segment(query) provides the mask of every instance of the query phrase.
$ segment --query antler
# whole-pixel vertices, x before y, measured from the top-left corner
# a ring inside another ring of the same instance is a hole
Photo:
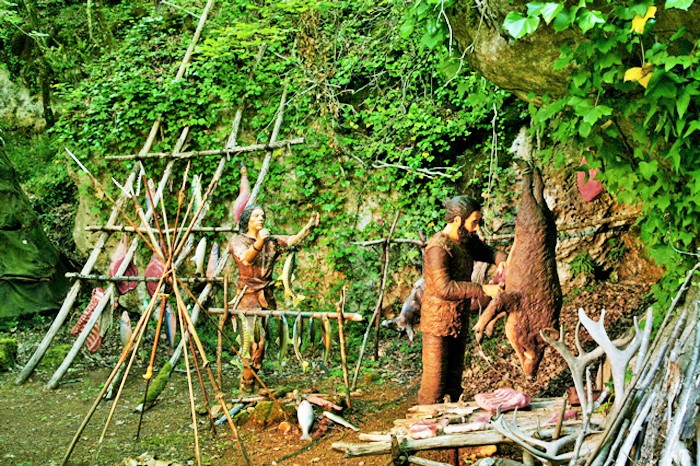
[[[555,339],[549,335],[557,330],[550,328],[544,329],[539,333],[545,341],[551,345],[562,355],[570,369],[574,383],[575,388],[581,404],[584,420],[584,424],[591,410],[589,410],[587,393],[585,387],[585,370],[588,365],[602,356],[605,352],[605,348],[600,346],[589,352],[584,351],[580,339],[580,331],[581,323],[580,319],[576,326],[575,335],[575,344],[578,355],[574,356],[564,342],[563,327],[559,332],[559,338]],[[630,337],[623,337],[611,343],[616,347],[623,345],[630,341]],[[581,308],[580,313],[584,313]]]
[[[636,317],[634,319],[634,336],[629,344],[623,351],[618,348],[627,342],[619,343],[622,340],[611,341],[606,332],[604,327],[605,309],[602,310],[599,320],[597,322],[588,317],[581,307],[578,312],[579,316],[579,320],[599,346],[609,358],[615,393],[614,407],[618,407],[624,402],[625,388],[625,377],[627,368],[631,359],[640,347],[648,332],[640,333]],[[647,324],[651,323],[649,311],[647,311]]]
[[[569,452],[559,455],[558,452],[565,446],[574,442],[577,438],[577,434],[571,434],[556,440],[546,441],[536,438],[525,433],[517,426],[516,420],[517,410],[513,413],[513,421],[507,422],[504,416],[500,413],[490,422],[494,429],[520,446],[528,452],[548,464],[555,465],[563,464],[569,461],[573,456],[573,452]],[[535,447],[541,448],[541,450]]]

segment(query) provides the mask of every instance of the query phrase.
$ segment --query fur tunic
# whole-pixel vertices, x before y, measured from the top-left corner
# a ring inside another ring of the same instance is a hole
[[[456,337],[466,330],[467,321],[471,298],[483,298],[485,295],[480,285],[470,281],[475,260],[493,264],[506,258],[503,253],[497,253],[476,237],[465,246],[454,241],[442,232],[438,232],[431,239],[426,247],[424,263],[425,292],[423,298],[421,312],[421,332],[436,336],[449,336]]]

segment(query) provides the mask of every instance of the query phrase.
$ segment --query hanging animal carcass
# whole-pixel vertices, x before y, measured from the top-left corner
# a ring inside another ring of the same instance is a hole
[[[555,253],[557,234],[554,217],[543,197],[544,186],[541,174],[537,167],[528,167],[523,176],[523,187],[521,203],[516,219],[514,244],[508,258],[505,285],[505,291],[494,298],[487,307],[474,328],[476,340],[480,341],[489,323],[507,312],[505,332],[520,361],[524,373],[532,379],[536,376],[546,345],[540,334],[540,330],[547,328],[557,328],[559,324],[559,316],[562,303],[562,294],[556,266]]]

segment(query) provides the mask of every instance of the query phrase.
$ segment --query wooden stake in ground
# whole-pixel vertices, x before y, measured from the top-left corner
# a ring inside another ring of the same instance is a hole
[[[341,355],[341,365],[343,372],[345,390],[346,402],[348,409],[351,405],[350,388],[346,349],[344,325],[344,310],[346,295],[346,286],[344,285],[341,292],[341,298],[339,302],[336,306],[338,314],[339,342]]]
[[[385,246],[385,250],[383,271],[378,300],[373,314],[369,321],[368,326],[365,332],[359,356],[353,378],[351,391],[355,390],[360,369],[370,331],[375,320],[379,321],[379,313],[383,299],[384,289],[385,288],[388,271],[389,256],[388,246]],[[395,229],[398,220],[400,215],[400,211],[396,213],[396,214],[386,241],[386,245],[389,245]]]

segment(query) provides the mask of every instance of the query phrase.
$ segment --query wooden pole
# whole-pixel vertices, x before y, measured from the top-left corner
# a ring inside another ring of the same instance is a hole
[[[311,312],[287,310],[245,310],[229,309],[228,313],[232,315],[252,316],[263,317],[280,317],[284,315],[286,317],[295,317],[300,316],[304,318],[310,318],[321,319],[325,317],[332,319],[336,319],[340,316],[338,312]],[[349,321],[355,321],[359,322],[363,320],[363,315],[356,313],[343,313],[344,320]],[[224,308],[210,308],[207,310],[209,314],[224,314]]]
[[[84,275],[82,274],[69,272],[64,275],[68,277],[78,278],[84,280],[92,280],[112,282],[127,282],[131,281],[138,282],[157,282],[161,279],[158,277],[132,276],[117,276],[93,274],[88,274]],[[188,277],[186,278],[180,278],[181,281],[188,283],[220,283],[224,281],[224,277]]]
[[[185,159],[203,156],[207,156],[224,155],[229,156],[233,154],[261,151],[269,151],[293,145],[299,145],[305,143],[305,138],[301,137],[290,139],[246,146],[228,147],[221,149],[184,152],[178,153],[170,153],[164,152],[141,154],[118,155],[106,156],[105,159],[110,160],[130,160],[156,158]]]
[[[384,267],[377,304],[364,335],[353,379],[351,390],[355,390],[359,373],[370,331],[375,320],[379,321],[379,312],[381,309],[381,305],[383,298],[384,289],[388,272],[388,248],[389,242],[387,240],[385,248]],[[401,212],[397,212],[389,233],[388,240],[392,237]]]
[[[148,366],[147,371],[144,377],[146,380],[146,386],[144,392],[144,399],[143,403],[145,404],[149,386],[152,378],[155,359],[156,355],[157,347],[159,343],[163,320],[165,313],[167,301],[167,295],[160,294],[161,305],[154,339]],[[136,440],[139,440],[144,411],[142,410],[139,415],[139,419],[136,436]]]
[[[442,435],[425,439],[414,440],[410,439],[406,439],[399,443],[399,448],[401,452],[413,452],[426,450],[460,448],[462,447],[491,445],[501,443],[512,443],[512,441],[496,431],[481,431],[463,434]],[[332,444],[333,449],[344,451],[346,457],[385,455],[391,454],[391,441],[381,441],[361,444],[355,444],[344,442],[337,442]]]
[[[133,227],[126,225],[105,226],[95,225],[90,225],[83,228],[84,231],[99,231],[122,232],[134,232],[138,231],[144,233],[148,232],[146,228],[142,228],[134,229]],[[206,232],[225,233],[236,232],[239,230],[235,227],[231,226],[232,227],[195,227],[190,230],[193,232]],[[168,229],[164,229],[163,232],[172,233],[176,231],[173,227]],[[185,227],[177,228],[177,233],[185,231]]]
[[[345,322],[344,310],[346,295],[346,286],[344,285],[341,291],[341,297],[339,302],[336,306],[337,310],[339,341],[341,356],[341,365],[343,372],[343,377],[345,389],[345,394],[347,407],[351,409],[351,404],[350,387],[347,363],[346,345],[345,341],[344,320]]]
[[[223,387],[222,353],[223,342],[222,337],[224,327],[228,317],[228,275],[224,281],[223,295],[224,293],[224,312],[220,315],[217,338],[217,351],[216,355],[217,369],[217,381],[219,386]]]
[[[256,200],[263,183],[266,175],[269,170],[269,166],[271,161],[272,152],[268,151],[265,156],[259,174],[248,201],[246,207],[255,203]],[[277,112],[277,116],[270,139],[270,143],[276,142],[281,126],[283,120],[284,110],[286,104],[287,88],[286,83],[283,88],[282,94]]]

